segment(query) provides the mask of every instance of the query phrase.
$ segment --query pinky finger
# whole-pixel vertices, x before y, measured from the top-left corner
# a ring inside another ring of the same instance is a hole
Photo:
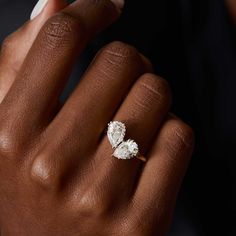
[[[149,155],[148,160],[143,169],[132,203],[132,209],[131,211],[133,216],[138,216],[138,220],[142,219],[142,222],[139,222],[140,227],[145,231],[145,235],[149,235],[148,231],[152,232],[159,233],[156,235],[165,235],[172,217],[172,213],[174,208],[176,199],[180,186],[188,165],[192,153],[194,141],[194,137],[192,129],[176,117],[170,116],[164,124],[160,131],[156,141]]]

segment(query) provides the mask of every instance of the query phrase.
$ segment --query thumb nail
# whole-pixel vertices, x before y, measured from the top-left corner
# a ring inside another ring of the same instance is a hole
[[[41,13],[47,4],[48,2],[48,0],[39,0],[35,6],[31,14],[30,19],[32,20]]]

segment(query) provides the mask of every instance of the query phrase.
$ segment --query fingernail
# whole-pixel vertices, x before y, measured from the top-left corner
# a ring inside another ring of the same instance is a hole
[[[111,0],[116,6],[118,9],[122,10],[124,6],[125,2],[124,0]]]
[[[39,0],[35,6],[31,14],[30,19],[32,20],[42,12],[42,11],[45,7],[48,1],[49,0]]]

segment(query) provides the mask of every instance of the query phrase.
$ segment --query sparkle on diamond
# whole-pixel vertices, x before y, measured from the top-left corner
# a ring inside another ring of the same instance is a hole
[[[113,155],[117,158],[120,159],[130,159],[134,157],[138,154],[138,147],[137,142],[136,144],[133,140],[129,140],[125,142],[122,142],[116,149]]]
[[[112,122],[110,122],[108,126],[108,133],[107,131],[108,138],[113,148],[117,147],[124,139],[126,130],[125,125],[123,123],[116,121]]]

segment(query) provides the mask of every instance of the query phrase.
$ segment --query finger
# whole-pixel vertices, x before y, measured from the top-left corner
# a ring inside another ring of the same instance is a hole
[[[130,138],[136,141],[140,148],[140,152],[145,155],[151,144],[156,133],[167,113],[169,109],[171,101],[170,91],[167,82],[159,77],[152,74],[145,74],[137,81],[115,116],[114,120],[120,121],[125,123],[127,129],[126,140]],[[99,195],[103,194],[109,204],[114,205],[114,201],[118,201],[117,198],[123,200],[132,195],[135,187],[135,183],[140,166],[142,162],[136,159],[128,160],[119,160],[112,156],[113,151],[107,137],[105,137],[102,142],[98,150],[98,152],[93,162],[95,167],[98,166],[95,172],[98,176],[96,180],[97,186],[100,186],[100,190]],[[110,201],[105,197],[109,197]]]
[[[167,218],[170,221],[174,207],[178,191],[192,153],[194,140],[192,129],[177,118],[172,116],[164,124],[150,153],[147,163],[145,164],[132,201],[130,214],[137,216],[139,217],[133,220],[139,223],[141,228],[145,230],[150,230],[150,232],[158,232],[161,236],[168,227],[165,223]],[[157,227],[157,229],[152,229],[150,225]],[[139,222],[141,218],[143,222]]]
[[[30,50],[13,86],[1,104],[1,112],[11,120],[3,118],[5,122],[4,127],[10,127],[14,129],[14,134],[16,137],[19,130],[21,136],[23,130],[31,130],[26,136],[33,134],[32,129],[36,132],[46,126],[54,114],[54,110],[57,105],[58,99],[70,72],[76,56],[80,54],[88,40],[94,33],[101,30],[113,22],[119,16],[119,12],[113,3],[109,0],[102,0],[98,1],[90,0],[78,0],[66,8],[59,14],[51,18],[43,27]]]
[[[88,157],[91,151],[96,150],[102,134],[107,124],[112,118],[122,101],[129,91],[130,87],[134,82],[138,78],[144,73],[149,70],[150,63],[143,60],[137,50],[132,47],[119,42],[114,42],[107,46],[99,52],[80,83],[57,116],[47,129],[46,133],[48,141],[45,139],[45,146],[34,162],[32,169],[32,174],[39,182],[46,178],[44,176],[51,176],[49,182],[53,182],[55,187],[66,173],[72,173],[71,168],[81,165],[92,161]],[[47,166],[48,171],[44,171],[42,176],[41,168],[38,166]],[[53,174],[48,174],[48,172],[53,172]],[[50,141],[50,145],[46,145]],[[79,172],[76,168],[76,172]]]
[[[14,81],[17,74],[28,52],[34,41],[42,26],[46,21],[50,17],[57,12],[66,6],[65,0],[50,0],[43,10],[41,14],[33,20],[26,22],[22,27],[12,34],[5,39],[2,45],[0,57],[0,104],[3,99],[9,90]]]

